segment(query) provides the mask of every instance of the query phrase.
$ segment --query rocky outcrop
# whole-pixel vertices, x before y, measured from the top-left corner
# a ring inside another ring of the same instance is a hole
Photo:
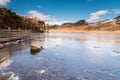
[[[72,23],[68,22],[70,23],[65,23],[59,27],[68,27],[77,26],[88,25],[88,23],[84,20],[80,20],[74,23]]]
[[[119,24],[120,24],[120,16],[119,16],[114,19],[116,19],[116,23]]]
[[[88,25],[88,24],[85,20],[81,20],[75,23],[73,24],[75,25],[79,25],[77,26],[82,25]]]
[[[60,26],[70,27],[68,26],[73,26],[73,23],[65,23],[62,25]]]

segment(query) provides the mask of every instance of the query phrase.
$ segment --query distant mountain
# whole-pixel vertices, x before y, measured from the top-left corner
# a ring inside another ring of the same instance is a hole
[[[49,28],[52,29],[58,27],[60,25],[50,25]]]
[[[66,26],[64,27],[76,26],[88,25],[88,24],[85,20],[81,20],[79,21],[78,21],[74,23],[64,23],[64,24],[59,27],[61,27]]]
[[[93,23],[89,23],[84,20],[81,20],[77,22],[73,23],[64,23],[64,24],[60,26],[50,30],[52,32],[73,32],[88,31],[95,31],[93,30],[98,31],[120,31],[120,16],[117,17],[111,20],[106,20],[100,21]]]
[[[77,26],[82,25],[88,25],[88,24],[85,20],[81,20],[73,24]]]

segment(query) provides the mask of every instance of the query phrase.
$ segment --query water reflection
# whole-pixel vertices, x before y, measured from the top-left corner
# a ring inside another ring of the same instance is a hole
[[[0,51],[0,66],[3,65],[5,66],[2,66],[7,68],[2,69],[2,67],[0,67],[0,75],[4,74],[2,72],[7,73],[11,72],[15,74],[16,75],[10,74],[14,76],[14,77],[17,76],[17,79],[24,80],[119,80],[120,78],[119,73],[120,75],[120,57],[118,56],[114,56],[115,53],[115,55],[119,55],[120,46],[119,42],[120,38],[120,35],[115,33],[103,33],[95,33],[97,34],[89,33],[50,33],[46,34],[42,34],[38,36],[40,37],[34,40],[23,42],[17,45],[11,45],[11,47],[8,47]],[[30,46],[31,45],[33,45],[37,47],[43,46],[44,50],[43,48],[40,52],[35,53],[31,53]]]
[[[35,55],[41,51],[32,51],[30,50],[31,55]]]

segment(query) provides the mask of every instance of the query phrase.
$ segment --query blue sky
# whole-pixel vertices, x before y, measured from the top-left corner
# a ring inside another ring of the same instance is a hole
[[[36,17],[41,20],[43,20],[48,23],[51,24],[60,24],[66,22],[74,22],[79,20],[84,19],[89,22],[93,22],[107,19],[111,19],[119,15],[120,15],[120,0],[0,0],[0,5],[11,9],[15,12],[22,15],[27,15],[31,17]]]

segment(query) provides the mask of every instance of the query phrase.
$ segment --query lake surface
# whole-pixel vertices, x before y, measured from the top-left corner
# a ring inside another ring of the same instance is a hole
[[[27,41],[22,42],[17,45],[14,45],[6,46],[6,48],[0,50],[0,76],[4,76],[12,80],[120,80],[120,34],[118,33],[92,33],[88,32],[90,33],[48,33],[39,35],[35,40]],[[39,46],[37,47],[43,46],[43,48],[40,52],[32,54],[30,50],[30,45]]]

